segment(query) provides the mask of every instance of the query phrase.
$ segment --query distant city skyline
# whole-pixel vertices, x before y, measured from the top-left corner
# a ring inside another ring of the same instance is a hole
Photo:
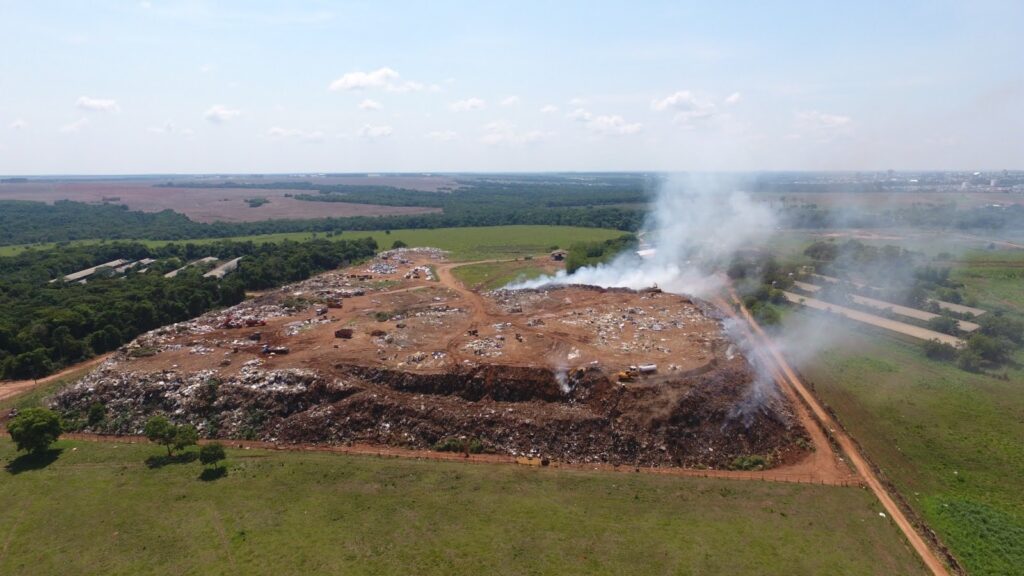
[[[610,5],[581,2],[289,2],[118,1],[29,3],[0,0],[0,175],[67,174],[572,171],[947,170],[992,171],[1024,169],[1024,4],[1009,1],[824,4],[808,2],[755,3],[639,2]]]

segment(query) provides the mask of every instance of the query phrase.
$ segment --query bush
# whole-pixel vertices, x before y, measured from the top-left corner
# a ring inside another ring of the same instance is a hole
[[[433,450],[440,452],[459,452],[477,454],[483,453],[486,449],[483,443],[479,438],[462,439],[449,437],[435,444]]]
[[[768,463],[767,459],[763,456],[757,455],[748,455],[735,458],[730,465],[730,469],[735,470],[752,471],[763,470],[767,467]]]
[[[392,249],[405,248],[409,246],[403,241],[401,240],[395,240],[397,241],[394,241],[391,247]]]
[[[87,422],[88,426],[93,427],[97,426],[105,420],[106,416],[105,406],[99,402],[93,402],[90,406],[87,415]]]
[[[923,348],[925,355],[930,359],[951,361],[957,357],[957,350],[954,346],[940,342],[937,338],[924,343]]]
[[[974,334],[968,339],[967,344],[968,350],[973,352],[986,361],[993,363],[1001,363],[1006,361],[1010,355],[1011,346],[1009,342],[1003,338],[991,337],[984,334]]]
[[[50,410],[43,408],[29,408],[22,411],[10,421],[7,427],[8,431],[18,450],[22,450],[32,453],[44,452],[59,437],[62,432],[61,422],[57,414]]]
[[[932,330],[943,333],[956,336],[960,334],[959,324],[957,320],[944,316],[939,316],[927,321],[927,327]]]
[[[957,359],[957,363],[958,367],[966,371],[973,372],[980,372],[983,361],[980,355],[970,349],[961,351]]]
[[[202,446],[199,451],[199,459],[202,464],[208,466],[217,464],[226,458],[225,450],[222,444],[218,443],[211,443]]]

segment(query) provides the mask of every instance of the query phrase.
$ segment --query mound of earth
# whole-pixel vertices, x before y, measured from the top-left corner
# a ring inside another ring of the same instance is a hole
[[[543,456],[561,461],[727,467],[739,456],[762,455],[779,464],[802,457],[807,435],[772,382],[761,382],[748,362],[724,334],[722,323],[709,308],[690,299],[653,290],[639,292],[578,286],[478,294],[456,283],[442,254],[428,249],[385,252],[371,263],[325,274],[254,298],[232,308],[150,332],[124,348],[85,378],[56,395],[51,402],[75,428],[99,433],[138,434],[153,413],[195,425],[203,436],[295,443],[368,443],[424,449],[461,443],[500,453]],[[89,420],[90,406],[103,405],[106,418]]]

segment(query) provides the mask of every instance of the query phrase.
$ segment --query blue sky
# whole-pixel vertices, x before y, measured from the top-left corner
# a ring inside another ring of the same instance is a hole
[[[1024,159],[1024,2],[437,2],[177,2],[168,1],[0,2],[0,174],[369,171],[1022,169]]]

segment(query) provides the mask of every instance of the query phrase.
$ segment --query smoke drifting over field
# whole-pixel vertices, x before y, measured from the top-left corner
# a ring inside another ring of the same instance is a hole
[[[637,289],[655,286],[669,292],[702,296],[721,286],[721,280],[709,272],[710,265],[726,262],[740,249],[760,246],[769,236],[777,225],[775,214],[767,205],[755,202],[741,187],[743,182],[736,178],[708,175],[678,175],[667,178],[657,192],[641,236],[643,247],[653,248],[655,252],[644,258],[628,252],[609,263],[580,269],[571,274],[562,273],[512,285],[508,288],[533,288],[551,284],[580,284]]]

